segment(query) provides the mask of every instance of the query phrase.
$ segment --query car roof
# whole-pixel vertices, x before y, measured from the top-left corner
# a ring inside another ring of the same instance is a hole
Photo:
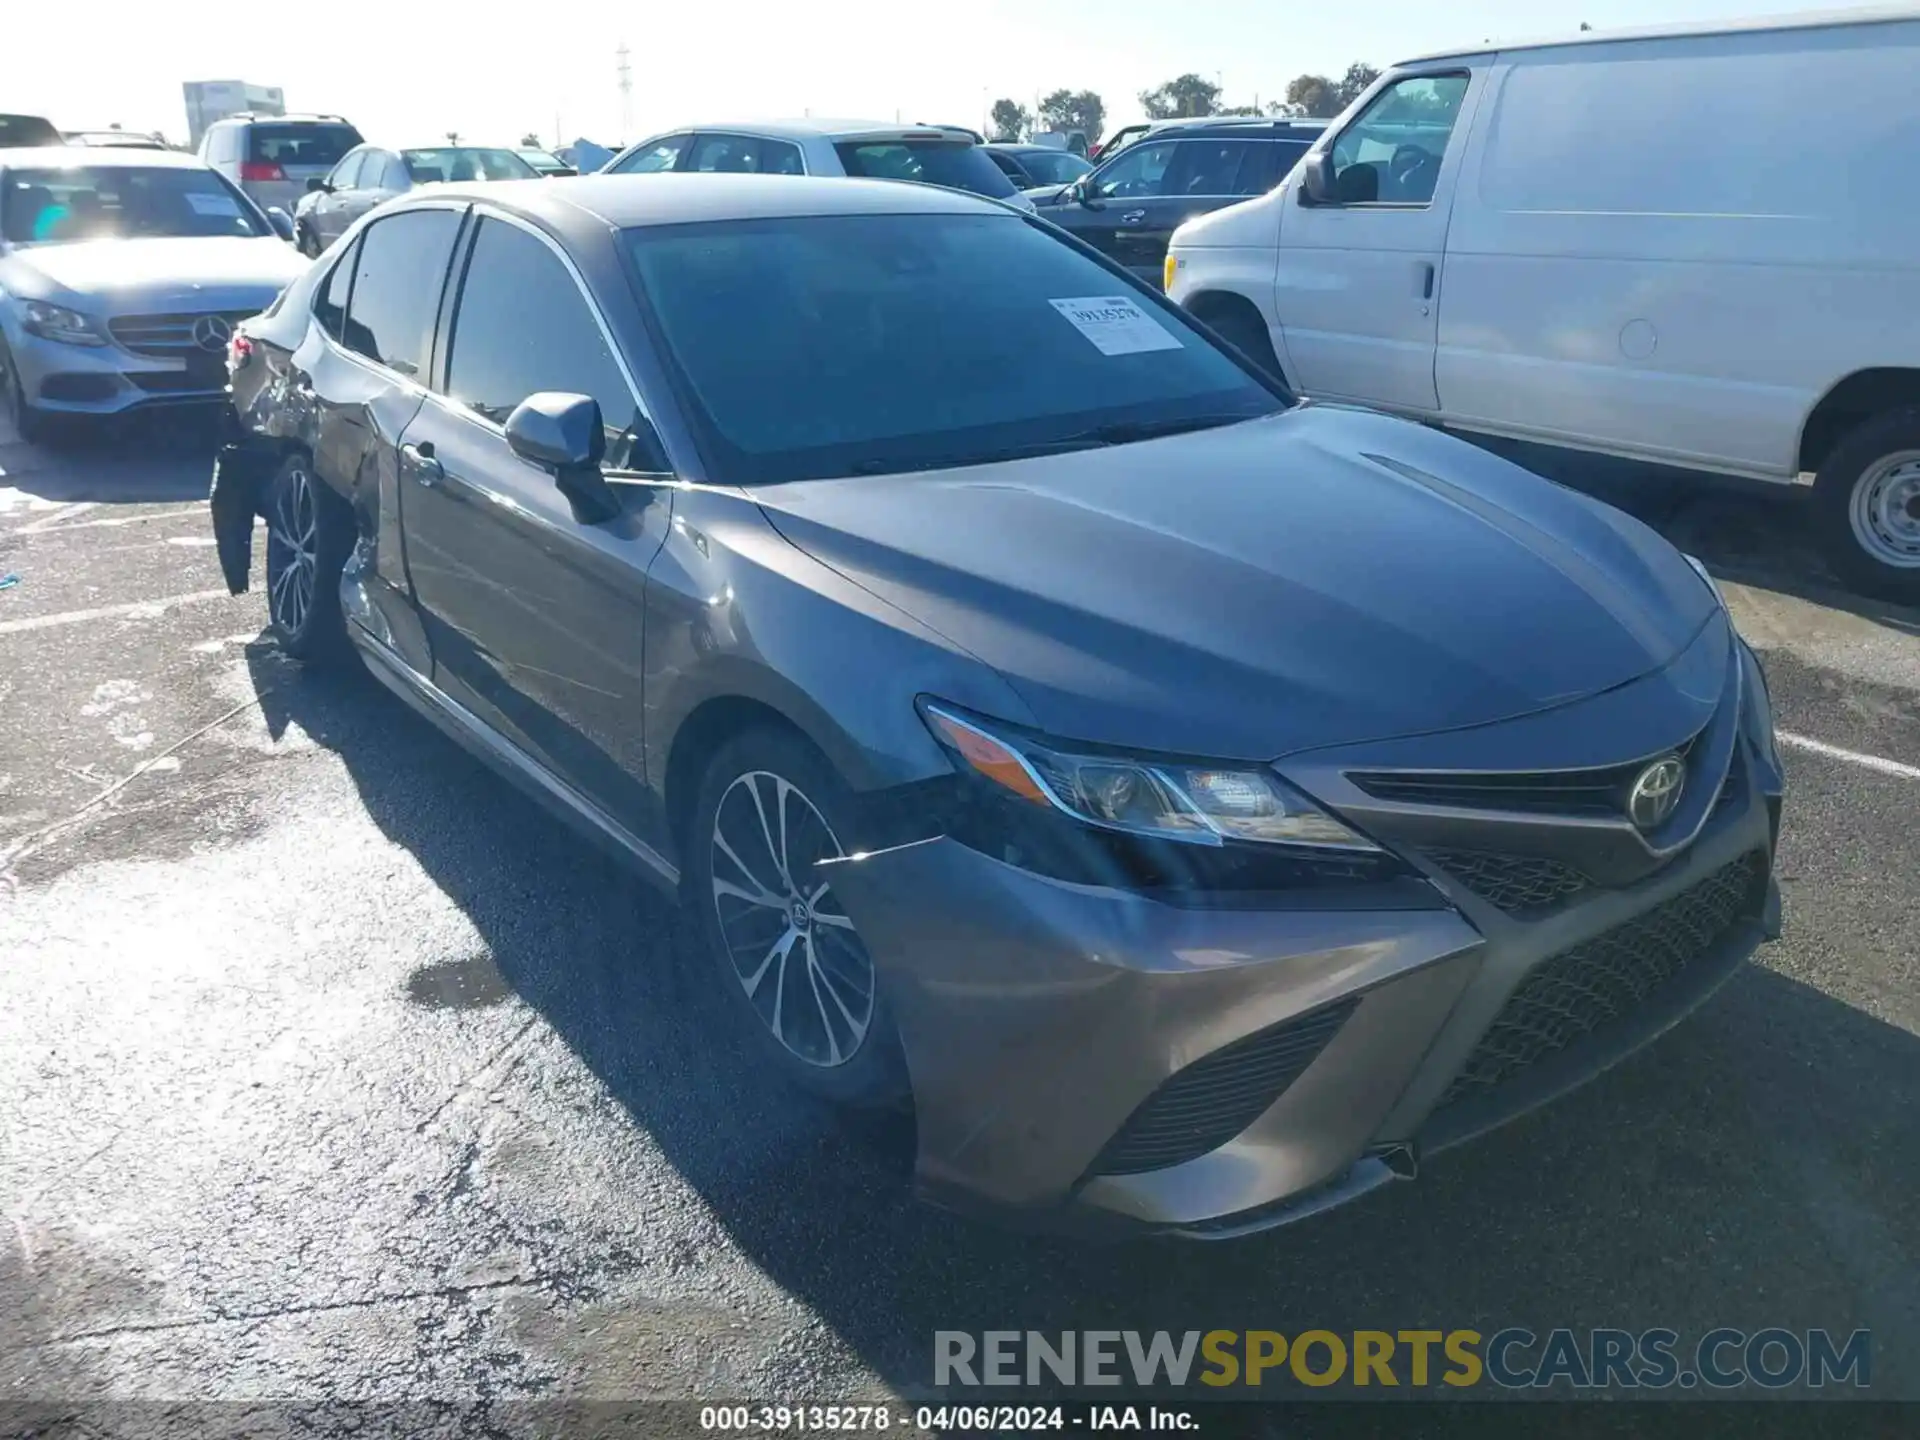
[[[846,140],[869,136],[938,135],[953,138],[964,136],[971,142],[971,134],[955,126],[838,118],[809,118],[715,122],[689,125],[662,132],[660,135],[709,132],[724,132],[798,140],[815,139]]]
[[[984,148],[997,151],[1015,153],[1038,153],[1075,155],[1075,158],[1085,158],[1064,147],[1048,146],[1025,142],[989,142]]]
[[[1311,120],[1267,119],[1252,117],[1209,118],[1206,122],[1180,126],[1176,133],[1150,132],[1149,138],[1156,140],[1197,140],[1229,135],[1237,138],[1276,139],[1310,139],[1326,129],[1328,122],[1316,119]]]
[[[767,218],[873,214],[976,214],[1017,216],[1008,206],[966,192],[895,181],[812,176],[682,173],[627,175],[602,173],[566,179],[436,185],[422,195],[437,200],[466,197],[565,231],[586,222],[628,228]]]
[[[61,168],[76,167],[95,168],[172,168],[205,170],[210,168],[195,154],[163,149],[146,149],[134,147],[63,145],[57,146],[25,147],[0,150],[0,168]]]
[[[1881,24],[1920,19],[1920,8],[1908,5],[1808,11],[1743,19],[1691,22],[1608,31],[1585,31],[1574,34],[1501,42],[1489,40],[1480,45],[1428,52],[1396,62],[1395,68],[1444,60],[1503,53],[1638,40],[1786,31],[1800,29]]]
[[[320,124],[353,126],[343,116],[329,113],[305,112],[272,115],[249,112],[242,112],[222,117],[209,123],[207,128],[222,125]]]

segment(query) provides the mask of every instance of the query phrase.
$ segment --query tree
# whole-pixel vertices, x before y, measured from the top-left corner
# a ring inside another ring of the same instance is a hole
[[[1344,77],[1334,89],[1333,109],[1329,114],[1342,112],[1367,89],[1379,76],[1379,70],[1363,62],[1354,62],[1349,67]]]
[[[991,125],[994,140],[1002,142],[1012,142],[1022,140],[1032,127],[1032,116],[1030,112],[1011,99],[1003,98],[994,102],[991,109]]]
[[[1287,101],[1298,109],[1294,113],[1307,117],[1330,118],[1338,114],[1343,107],[1337,103],[1338,87],[1326,76],[1307,74],[1297,77],[1288,84],[1286,92]]]
[[[1089,143],[1098,143],[1103,133],[1105,117],[1104,101],[1099,94],[1090,90],[1071,92],[1063,88],[1050,93],[1039,102],[1039,117],[1043,128],[1050,131],[1069,132],[1077,131],[1087,137]]]
[[[1139,100],[1149,118],[1155,120],[1207,116],[1216,112],[1221,87],[1196,73],[1189,72],[1154,89],[1140,93]]]
[[[544,148],[540,136],[534,132],[528,132],[521,137],[519,144],[521,148],[536,149]]]
[[[460,136],[458,131],[449,131],[445,133],[445,138],[450,145],[458,145],[460,142]]]

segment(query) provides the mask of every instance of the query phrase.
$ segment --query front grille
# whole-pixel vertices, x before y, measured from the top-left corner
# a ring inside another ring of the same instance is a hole
[[[212,313],[233,326],[257,312],[248,310],[222,312],[176,313],[118,316],[108,322],[109,332],[118,343],[136,353],[174,358],[183,354],[225,354],[224,344],[216,353],[196,344],[192,333],[195,322]]]
[[[1754,851],[1619,927],[1540,963],[1515,990],[1441,1100],[1441,1106],[1491,1090],[1537,1062],[1637,1011],[1714,946],[1742,916],[1755,912],[1766,867],[1765,856]]]
[[[1554,908],[1591,887],[1589,878],[1568,865],[1546,858],[1452,849],[1427,850],[1428,857],[1468,890],[1511,914],[1535,914]]]
[[[1348,997],[1237,1041],[1180,1070],[1157,1089],[1122,1126],[1089,1169],[1093,1175],[1125,1175],[1167,1168],[1206,1154],[1233,1139],[1255,1121],[1317,1057],[1356,1008],[1358,997]]]
[[[1618,818],[1625,813],[1625,798],[1647,761],[1643,759],[1620,765],[1582,770],[1530,772],[1351,772],[1348,779],[1374,798],[1400,803],[1472,810],[1486,810],[1566,816]],[[1683,760],[1687,760],[1700,737],[1698,733],[1676,749]]]

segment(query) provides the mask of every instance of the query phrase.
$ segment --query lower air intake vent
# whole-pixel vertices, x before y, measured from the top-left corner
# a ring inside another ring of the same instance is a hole
[[[1759,852],[1743,857],[1647,912],[1606,933],[1540,963],[1514,991],[1441,1101],[1441,1106],[1490,1090],[1541,1060],[1636,1011],[1722,939],[1740,917],[1756,911],[1767,864]]]
[[[1469,891],[1510,913],[1535,913],[1555,907],[1590,887],[1586,875],[1552,859],[1461,850],[1435,850],[1428,852],[1430,858]]]
[[[1176,1073],[1156,1090],[1119,1130],[1089,1170],[1094,1175],[1124,1175],[1167,1168],[1204,1155],[1236,1137],[1257,1119],[1318,1056],[1359,1003],[1351,996],[1230,1044]]]

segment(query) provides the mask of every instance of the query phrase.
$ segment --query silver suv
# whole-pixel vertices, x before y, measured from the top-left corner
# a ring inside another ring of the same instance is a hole
[[[263,210],[275,205],[292,214],[310,179],[325,177],[347,152],[364,141],[357,129],[338,115],[260,116],[249,112],[223,118],[209,126],[200,143],[199,155],[210,166],[244,190]]]

